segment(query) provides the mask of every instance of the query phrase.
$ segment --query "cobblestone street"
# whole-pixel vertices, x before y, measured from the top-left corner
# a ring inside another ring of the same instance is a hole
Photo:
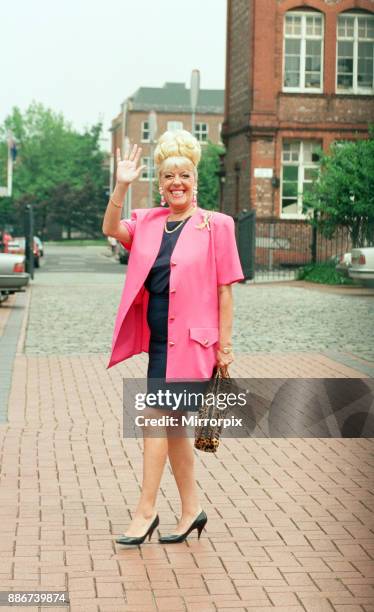
[[[288,284],[234,284],[235,312],[234,343],[237,351],[242,353],[300,351],[328,351],[345,352],[374,362],[374,296],[365,294],[353,295],[332,292],[312,290],[295,281]],[[124,281],[125,268],[102,256],[99,262],[102,272],[88,272],[83,261],[80,268],[76,261],[77,255],[68,255],[74,271],[69,272],[66,261],[60,269],[57,265],[52,272],[43,271],[36,278],[33,287],[25,350],[27,354],[44,354],[101,353],[109,351],[114,319]],[[100,256],[100,247],[87,247],[92,254],[87,263]]]
[[[199,542],[195,535],[182,544],[160,545],[156,535],[171,532],[179,514],[179,498],[169,463],[166,468],[159,495],[160,526],[150,542],[135,548],[117,546],[114,539],[126,529],[138,498],[141,481],[141,440],[122,438],[122,378],[145,376],[147,360],[144,353],[106,371],[114,322],[126,268],[111,260],[101,248],[50,247],[27,293],[18,295],[0,307],[0,350],[12,356],[9,367],[2,369],[2,380],[9,381],[9,392],[2,395],[3,420],[0,424],[0,590],[59,589],[69,591],[71,612],[243,611],[308,612],[374,612],[374,568],[373,439],[323,438],[259,438],[222,440],[217,456],[196,452],[198,485],[208,522]],[[233,375],[247,377],[301,377],[362,378],[374,376],[373,318],[374,298],[371,292],[318,287],[295,283],[235,285],[235,331],[236,360]],[[44,607],[39,610],[62,610]]]

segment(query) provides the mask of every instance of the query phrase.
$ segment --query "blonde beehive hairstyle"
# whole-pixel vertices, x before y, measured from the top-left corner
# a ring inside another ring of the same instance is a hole
[[[193,165],[195,178],[197,181],[197,166],[201,157],[201,146],[197,139],[189,132],[185,130],[177,130],[173,131],[165,131],[160,137],[157,143],[154,153],[154,158],[155,164],[158,168],[158,174],[166,166],[170,164],[170,166],[179,165],[184,159],[188,159]]]

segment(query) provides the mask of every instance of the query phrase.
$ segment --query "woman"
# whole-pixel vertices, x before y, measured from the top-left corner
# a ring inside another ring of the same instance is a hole
[[[233,360],[231,335],[233,310],[231,283],[244,279],[236,246],[233,219],[222,213],[206,211],[197,205],[197,167],[201,154],[200,144],[191,134],[183,130],[165,132],[159,139],[154,155],[158,173],[162,207],[132,210],[131,220],[121,220],[122,203],[129,185],[137,179],[145,166],[138,166],[142,150],[135,145],[126,151],[122,160],[117,150],[117,182],[107,207],[103,222],[103,233],[114,237],[131,251],[126,280],[115,324],[109,368],[133,355],[144,351],[149,353],[147,379],[182,380],[190,379],[206,381],[211,378],[215,366],[228,366]],[[193,529],[197,529],[199,536],[207,521],[207,516],[200,506],[194,472],[194,449],[188,437],[176,437],[166,428],[167,435],[159,438],[144,435],[144,458],[142,491],[133,520],[124,535],[116,541],[122,544],[140,544],[158,526],[159,518],[155,509],[156,499],[166,459],[169,458],[181,499],[182,514],[173,535],[158,538],[160,542],[182,542]]]

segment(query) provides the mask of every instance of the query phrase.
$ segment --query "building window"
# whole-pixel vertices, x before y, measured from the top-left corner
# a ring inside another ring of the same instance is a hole
[[[283,142],[282,161],[281,200],[282,201],[281,216],[293,218],[304,218],[307,211],[303,211],[303,205],[302,201],[303,193],[310,188],[318,173],[319,161],[319,151],[321,148],[321,142],[317,141],[301,141],[292,140]]]
[[[168,121],[167,124],[167,130],[170,131],[174,131],[183,129],[183,122],[179,121]]]
[[[141,141],[144,142],[149,142],[150,135],[149,128],[149,122],[147,121],[142,121],[141,124]]]
[[[140,176],[140,180],[147,181],[149,181],[149,176],[150,168],[149,163],[150,165],[150,158],[148,157],[142,157],[141,160],[141,165],[146,165],[146,167],[142,172]],[[155,180],[156,176],[155,168],[154,164],[154,160],[152,158],[152,165],[151,169],[152,173],[152,180]]]
[[[323,80],[323,36],[324,26],[323,17],[320,13],[308,12],[303,12],[290,12],[285,15],[284,34],[284,76],[283,87],[285,91],[312,92],[321,92]]]
[[[337,46],[337,92],[358,94],[363,93],[372,93],[374,89],[373,69],[374,43],[374,15],[367,15],[341,14],[338,19]]]
[[[196,123],[195,126],[195,136],[199,142],[207,142],[208,138],[208,124],[204,123]]]

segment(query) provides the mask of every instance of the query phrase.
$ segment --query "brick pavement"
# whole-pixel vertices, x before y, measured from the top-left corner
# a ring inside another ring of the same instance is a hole
[[[2,478],[0,495],[1,533],[0,589],[69,589],[72,611],[99,611],[214,610],[339,611],[374,611],[374,552],[372,487],[373,475],[373,439],[254,439],[222,440],[217,457],[197,453],[197,474],[202,503],[210,519],[200,541],[194,535],[182,544],[161,546],[156,538],[139,548],[125,548],[115,544],[114,537],[125,529],[138,497],[141,474],[141,444],[121,437],[122,376],[141,376],[145,374],[146,358],[142,355],[106,371],[107,355],[61,356],[26,356],[19,351],[14,362],[13,381],[9,402],[9,422],[0,426]],[[270,355],[266,353],[239,357],[233,374],[250,376],[352,377],[364,375],[320,354]],[[177,490],[168,464],[159,494],[160,533],[172,531],[179,509]]]
[[[76,355],[25,355],[26,311],[14,362],[6,423],[0,424],[0,553],[0,589],[68,589],[73,612],[189,611],[303,611],[374,612],[373,439],[273,438],[223,439],[217,457],[196,452],[197,472],[202,504],[210,518],[199,542],[194,532],[185,543],[160,546],[155,533],[151,542],[139,547],[120,547],[114,538],[125,530],[138,497],[141,480],[141,441],[122,439],[122,377],[140,377],[146,374],[146,355],[138,356],[106,371],[108,355],[103,353]],[[240,377],[362,378],[371,373],[373,364],[348,353],[336,360],[324,352],[265,352],[238,355],[232,374]],[[159,494],[160,534],[172,531],[179,513],[179,498],[171,470],[167,464]]]

